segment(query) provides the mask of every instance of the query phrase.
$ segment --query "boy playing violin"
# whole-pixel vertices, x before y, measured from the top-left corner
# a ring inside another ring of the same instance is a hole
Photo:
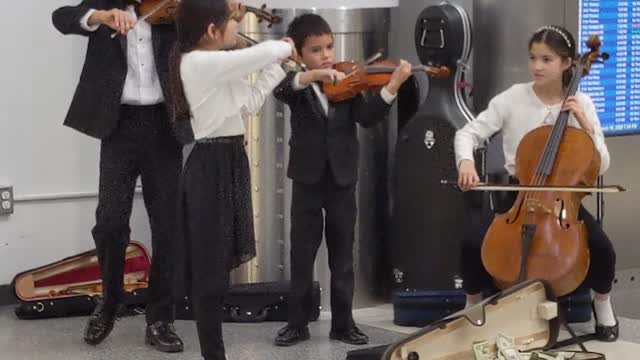
[[[274,97],[290,106],[291,112],[290,160],[288,167],[288,175],[293,181],[291,213],[291,290],[288,325],[280,330],[275,340],[275,345],[288,346],[309,339],[308,323],[311,311],[312,286],[314,261],[325,229],[331,275],[331,299],[332,321],[330,338],[352,344],[366,344],[369,338],[357,328],[352,316],[352,303],[354,288],[353,255],[354,231],[357,210],[355,198],[355,189],[358,173],[358,144],[356,122],[365,127],[371,127],[386,118],[399,88],[411,75],[411,65],[402,60],[387,85],[378,93],[369,98],[362,95],[337,103],[330,103],[322,90],[322,84],[338,82],[348,76],[333,69],[335,58],[334,38],[329,24],[320,16],[313,14],[305,14],[294,19],[288,28],[287,34],[295,43],[299,61],[307,68],[305,72],[290,72],[274,91]]]

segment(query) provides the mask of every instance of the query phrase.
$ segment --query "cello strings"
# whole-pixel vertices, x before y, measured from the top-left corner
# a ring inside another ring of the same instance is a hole
[[[561,112],[553,128],[538,164],[536,172],[531,184],[535,186],[543,186],[547,177],[545,171],[553,166],[559,150],[559,146],[566,129],[569,114],[566,112]],[[563,102],[564,103],[568,97],[576,92],[578,83],[580,79],[577,75],[582,72],[583,65],[581,64],[575,71],[569,86],[568,92]],[[533,200],[540,200],[541,197],[546,195],[539,192],[531,191],[525,192],[523,202],[527,202]],[[532,213],[527,212],[525,218],[531,220]]]

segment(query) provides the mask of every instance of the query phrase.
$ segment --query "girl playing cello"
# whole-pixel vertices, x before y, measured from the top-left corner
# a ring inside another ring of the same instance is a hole
[[[595,107],[589,96],[578,91],[575,96],[565,98],[573,73],[572,68],[576,55],[576,44],[571,33],[559,26],[544,26],[534,33],[529,43],[529,73],[533,82],[514,85],[493,99],[486,110],[470,123],[456,133],[455,142],[456,161],[459,175],[458,184],[462,190],[469,190],[478,185],[479,179],[473,160],[473,150],[500,130],[503,135],[503,149],[506,162],[505,167],[513,183],[519,181],[515,177],[516,150],[525,135],[538,127],[554,124],[560,112],[567,110],[570,114],[568,125],[575,128],[580,128],[590,135],[601,159],[600,175],[608,169],[610,161],[609,155]],[[610,240],[589,212],[582,205],[577,216],[586,226],[591,259],[585,283],[595,291],[593,306],[596,319],[596,337],[602,341],[615,341],[618,336],[618,324],[611,305],[609,295],[614,277],[616,255]],[[491,282],[480,261],[480,246],[469,236],[463,245],[463,271],[467,296],[467,307],[481,301],[481,290]],[[513,192],[511,202],[515,201],[517,193]]]

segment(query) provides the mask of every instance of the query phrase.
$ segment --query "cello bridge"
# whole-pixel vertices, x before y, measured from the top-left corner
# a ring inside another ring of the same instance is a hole
[[[528,214],[532,214],[539,213],[547,215],[554,213],[554,211],[548,207],[543,203],[540,201],[536,199],[527,199],[525,203],[525,207],[527,215]]]

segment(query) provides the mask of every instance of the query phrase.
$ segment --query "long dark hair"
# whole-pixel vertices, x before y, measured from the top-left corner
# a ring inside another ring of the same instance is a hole
[[[213,23],[216,28],[220,29],[224,29],[226,22],[230,15],[230,11],[227,0],[180,0],[176,17],[177,39],[170,55],[169,62],[170,79],[172,83],[170,101],[173,114],[172,118],[174,122],[189,121],[191,114],[188,103],[185,96],[180,73],[180,65],[183,54],[195,50],[198,44],[208,29],[209,25]]]
[[[543,26],[532,36],[529,42],[529,51],[534,43],[542,43],[546,45],[554,51],[559,56],[564,60],[570,58],[572,61],[576,59],[577,53],[576,43],[572,34],[563,27],[554,25],[555,26]],[[568,87],[571,81],[573,74],[573,65],[563,72],[562,79],[562,83],[564,88]]]

